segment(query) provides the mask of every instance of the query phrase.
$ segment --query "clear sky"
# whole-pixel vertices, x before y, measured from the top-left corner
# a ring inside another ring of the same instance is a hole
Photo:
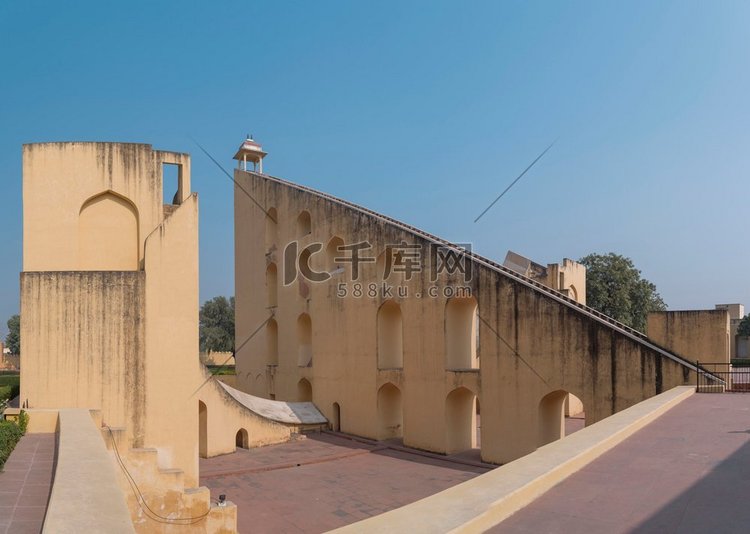
[[[161,149],[193,153],[193,187],[201,197],[201,300],[233,292],[232,183],[192,144],[192,135],[229,169],[235,149],[249,131],[268,150],[265,171],[346,198],[452,240],[471,243],[481,253],[501,260],[509,248],[543,263],[613,251],[631,257],[647,279],[653,281],[671,309],[711,307],[717,302],[750,302],[747,214],[750,204],[750,2],[527,2],[523,1],[459,2],[257,2],[48,2],[0,1],[0,321],[18,311],[18,274],[21,268],[21,143],[78,140],[148,142]],[[559,137],[557,145],[477,224],[472,221],[546,146]]]

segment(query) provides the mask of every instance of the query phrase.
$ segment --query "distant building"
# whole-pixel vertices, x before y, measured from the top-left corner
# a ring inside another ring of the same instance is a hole
[[[503,266],[535,280],[550,288],[558,291],[582,304],[586,305],[586,267],[582,264],[564,257],[562,264],[557,263],[549,264],[546,267],[514,252],[509,250],[506,255]]]
[[[716,304],[715,307],[718,310],[728,310],[730,319],[730,356],[732,359],[737,358],[750,358],[750,345],[746,336],[738,336],[737,331],[742,318],[745,316],[744,305],[736,303],[734,304]]]

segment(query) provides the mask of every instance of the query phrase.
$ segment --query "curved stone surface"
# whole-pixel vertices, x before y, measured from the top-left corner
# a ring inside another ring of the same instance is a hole
[[[231,387],[222,382],[217,381],[223,389],[238,402],[248,409],[260,416],[274,421],[289,424],[303,425],[314,424],[324,424],[328,421],[312,402],[288,402],[265,399],[248,394]]]

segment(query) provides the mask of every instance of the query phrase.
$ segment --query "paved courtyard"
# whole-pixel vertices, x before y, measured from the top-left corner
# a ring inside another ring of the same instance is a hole
[[[306,439],[290,443],[248,450],[239,450],[233,454],[200,460],[201,484],[209,487],[214,498],[223,493],[239,506],[238,528],[241,533],[324,532],[404,505],[470,479],[493,468],[462,458],[425,456],[404,450],[396,444],[365,443],[326,433],[311,435]]]
[[[37,534],[41,532],[52,483],[55,451],[55,433],[47,434],[28,434],[23,436],[6,462],[3,470],[0,474],[0,533],[15,534]]]
[[[493,532],[504,534],[525,533],[677,533],[706,532],[747,533],[750,529],[750,394],[695,394],[619,445],[576,473],[495,528]]]

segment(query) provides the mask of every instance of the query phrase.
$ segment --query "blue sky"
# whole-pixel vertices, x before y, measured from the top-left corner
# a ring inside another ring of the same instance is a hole
[[[509,248],[544,263],[612,251],[627,255],[657,287],[671,309],[710,307],[719,302],[750,302],[746,216],[750,204],[750,48],[747,36],[750,8],[747,2],[258,2],[0,2],[0,236],[0,320],[18,311],[18,273],[21,268],[21,143],[64,140],[133,141],[193,154],[193,185],[201,201],[201,299],[233,292],[232,185],[192,143],[191,135],[229,168],[235,148],[249,131],[269,150],[265,171],[362,204],[452,240],[472,243],[478,252],[501,260]],[[558,142],[522,181],[476,224],[472,220],[554,139]]]

